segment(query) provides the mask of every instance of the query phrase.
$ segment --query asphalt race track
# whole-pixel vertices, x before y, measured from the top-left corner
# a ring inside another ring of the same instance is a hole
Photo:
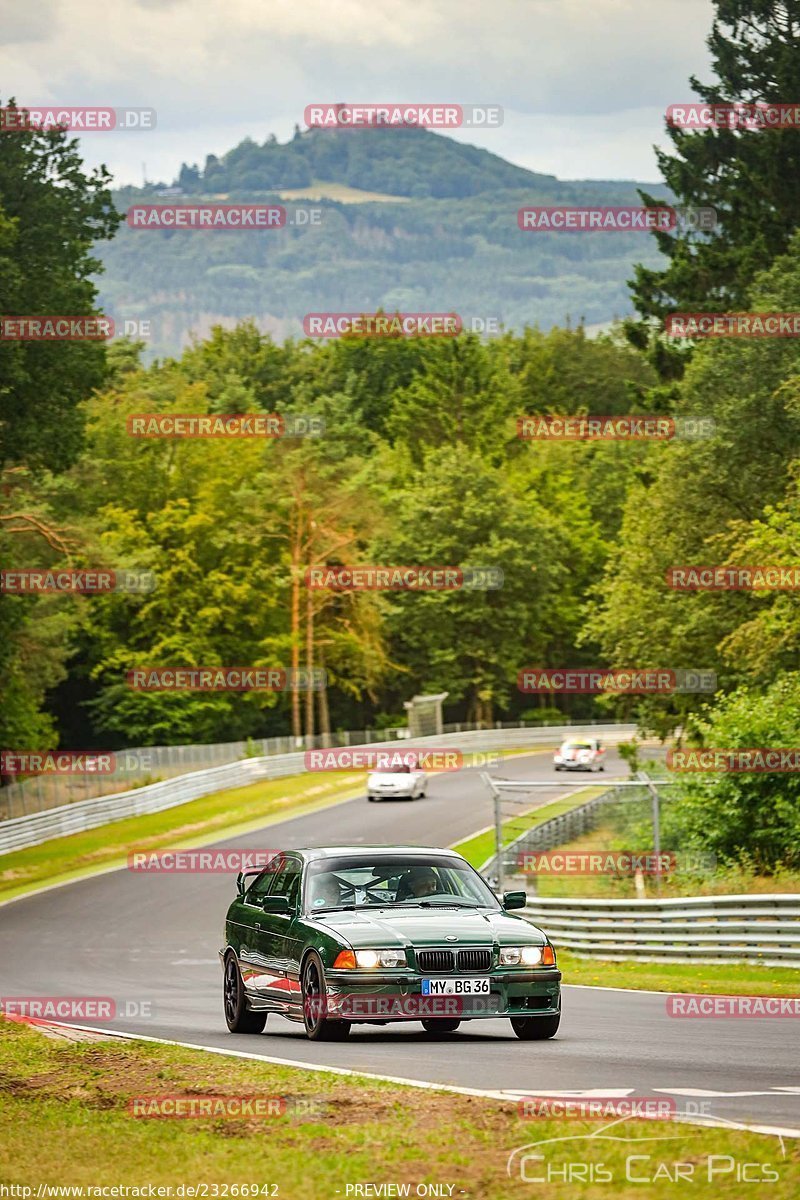
[[[262,1036],[230,1035],[223,1018],[218,954],[227,904],[234,893],[234,879],[212,874],[156,875],[119,870],[0,906],[1,995],[8,996],[110,996],[132,1015],[110,1023],[108,1028],[293,1060],[349,1068],[410,1079],[532,1095],[569,1092],[642,1096],[674,1094],[680,1108],[738,1121],[800,1130],[800,1080],[797,1029],[792,1019],[678,1019],[666,1017],[664,994],[565,986],[561,1032],[551,1042],[523,1043],[502,1019],[465,1024],[450,1040],[432,1040],[417,1022],[383,1027],[354,1026],[347,1043],[308,1043],[300,1026],[271,1015]],[[404,843],[446,846],[492,822],[490,797],[476,770],[432,777],[427,800],[367,803],[365,797],[280,823],[217,845],[255,848],[352,843]],[[497,773],[513,778],[566,780],[553,771],[549,753],[508,759]],[[612,749],[605,778],[627,774]],[[541,803],[567,791],[539,788],[534,802]],[[150,1005],[151,1017],[136,1016],[142,1005]],[[604,776],[581,776],[580,782],[601,782]],[[603,963],[597,962],[597,977],[602,983]]]

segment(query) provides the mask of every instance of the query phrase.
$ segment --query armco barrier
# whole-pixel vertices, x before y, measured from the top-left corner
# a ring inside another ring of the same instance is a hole
[[[107,795],[174,777],[234,763],[248,757],[263,757],[287,754],[303,750],[337,747],[350,747],[408,741],[408,727],[380,729],[369,729],[300,736],[284,735],[233,742],[163,746],[129,747],[116,751],[123,777],[91,773],[80,775],[41,775],[11,782],[0,788],[0,821]],[[443,726],[441,734],[473,732],[481,728],[504,730],[530,729],[532,724],[495,722],[490,727],[457,723]],[[586,725],[573,726],[569,719],[552,727],[562,734],[565,726],[580,730]],[[612,722],[590,722],[590,725],[608,725]]]
[[[524,917],[545,930],[555,946],[598,959],[655,962],[691,961],[701,963],[742,962],[800,968],[800,894],[763,894],[755,895],[722,895],[668,899],[622,900],[529,898]]]
[[[304,772],[304,751],[244,759],[238,762],[188,774],[128,791],[87,800],[0,822],[0,855],[57,837],[61,837],[134,816],[161,811],[219,791]],[[438,746],[477,751],[523,748],[554,744],[570,734],[580,736],[597,729],[597,725],[477,730],[402,741],[400,748]],[[636,732],[635,725],[602,725],[604,737],[610,741],[623,740]],[[398,749],[398,741],[371,742],[370,749],[383,747]]]

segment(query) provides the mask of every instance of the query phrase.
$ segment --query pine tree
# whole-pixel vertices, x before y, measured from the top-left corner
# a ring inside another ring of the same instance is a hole
[[[727,311],[746,308],[752,278],[786,250],[791,234],[800,222],[800,121],[795,128],[745,129],[713,128],[696,131],[666,126],[675,152],[656,151],[660,170],[680,206],[715,208],[718,225],[711,237],[684,231],[653,234],[669,263],[661,270],[637,265],[630,287],[641,321],[628,323],[628,338],[641,347],[649,345],[662,379],[680,375],[684,355],[652,339],[653,324],[674,311]],[[716,16],[708,40],[717,82],[706,85],[691,77],[692,90],[709,104],[759,102],[793,104],[800,111],[800,0],[715,0]],[[642,202],[650,206],[659,202],[641,191]]]

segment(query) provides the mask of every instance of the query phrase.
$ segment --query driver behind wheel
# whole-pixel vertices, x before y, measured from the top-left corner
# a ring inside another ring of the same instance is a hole
[[[396,899],[400,900],[412,897],[418,898],[434,894],[439,890],[439,886],[436,874],[431,867],[426,866],[412,867],[398,887]]]
[[[341,901],[341,890],[338,882],[334,875],[327,873],[316,878],[312,885],[311,904],[312,908],[337,907]]]

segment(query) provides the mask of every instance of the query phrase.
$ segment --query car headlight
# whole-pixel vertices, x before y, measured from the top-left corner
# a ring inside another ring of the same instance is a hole
[[[405,950],[401,949],[367,949],[355,951],[341,951],[334,963],[334,968],[345,969],[367,969],[404,967],[408,965]]]
[[[518,966],[522,967],[542,965],[554,965],[555,959],[551,946],[516,946],[501,948],[499,958],[500,966]]]

